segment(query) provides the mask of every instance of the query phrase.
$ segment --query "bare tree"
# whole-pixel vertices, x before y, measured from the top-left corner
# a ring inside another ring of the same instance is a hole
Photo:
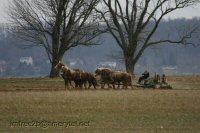
[[[62,59],[66,51],[73,47],[75,47],[78,45],[92,45],[96,42],[93,41],[98,39],[95,38],[101,33],[95,30],[98,25],[94,15],[90,15],[94,12],[94,8],[98,2],[98,0],[13,0],[10,2],[9,13],[11,25],[11,32],[17,37],[21,39],[30,42],[22,45],[26,47],[39,46],[44,48],[52,65],[51,71],[50,73],[50,77],[58,76],[58,72],[54,68],[58,61]]]
[[[191,6],[195,4],[199,3],[199,0],[122,0],[102,0],[102,3],[95,10],[100,14],[101,18],[107,26],[107,30],[111,33],[122,50],[124,60],[127,72],[132,73],[133,75],[135,65],[138,60],[141,56],[145,49],[152,45],[164,43],[177,44],[192,44],[189,40],[192,36],[197,33],[198,27],[196,24],[188,26],[187,28],[182,29],[176,33],[180,36],[174,39],[173,37],[161,38],[155,38],[154,35],[156,31],[164,17],[176,10]],[[104,9],[103,11],[101,10],[102,6]]]

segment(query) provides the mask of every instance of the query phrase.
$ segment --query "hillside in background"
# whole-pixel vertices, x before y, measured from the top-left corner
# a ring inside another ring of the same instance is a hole
[[[158,45],[148,48],[144,53],[138,62],[135,69],[135,73],[139,74],[147,68],[152,74],[157,73],[164,73],[169,75],[172,74],[176,75],[183,74],[200,74],[200,64],[199,60],[200,56],[200,47],[189,46],[175,45],[164,44],[162,45]],[[51,67],[49,62],[47,56],[42,47],[34,47],[26,49],[19,48],[21,42],[14,38],[13,39],[6,30],[6,24],[1,24],[0,27],[0,76],[41,76],[48,75]],[[66,53],[64,58],[64,62],[70,66],[76,68],[80,68],[87,71],[93,72],[97,66],[109,66],[115,69],[125,69],[122,58],[123,58],[120,50],[118,46],[112,36],[108,34],[103,34],[100,39],[103,40],[100,45],[88,47],[79,46],[75,48],[71,49]],[[177,27],[185,24],[189,24],[195,21],[200,21],[197,19],[188,20],[186,19],[179,19],[173,20],[163,21],[154,37],[155,38],[176,37],[177,30],[176,29]],[[200,39],[190,40],[197,43],[198,43]]]

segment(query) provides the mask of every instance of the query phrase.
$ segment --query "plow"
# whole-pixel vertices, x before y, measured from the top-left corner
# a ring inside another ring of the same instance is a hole
[[[163,76],[161,77],[158,75],[156,73],[154,77],[151,77],[143,81],[139,84],[132,85],[136,87],[147,88],[162,89],[172,89],[172,86],[168,83],[165,75],[161,75]]]

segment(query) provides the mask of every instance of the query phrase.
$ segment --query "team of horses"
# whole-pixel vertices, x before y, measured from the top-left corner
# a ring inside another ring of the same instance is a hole
[[[115,71],[109,68],[97,68],[95,71],[95,73],[92,73],[86,72],[80,69],[73,69],[69,67],[65,64],[63,62],[59,61],[59,62],[55,67],[55,69],[61,71],[61,75],[65,82],[65,88],[83,88],[83,86],[88,89],[92,86],[96,89],[100,84],[101,88],[104,88],[106,84],[109,87],[107,88],[111,88],[115,89],[115,85],[118,85],[117,89],[118,87],[119,89],[121,84],[123,89],[124,88],[127,89],[129,85],[130,86],[132,87],[132,76],[128,73],[124,71],[119,70]],[[74,82],[74,85],[76,86],[73,86],[72,82]]]

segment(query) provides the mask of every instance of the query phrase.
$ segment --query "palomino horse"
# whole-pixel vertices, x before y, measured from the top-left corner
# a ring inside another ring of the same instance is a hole
[[[93,74],[86,72],[83,71],[79,69],[72,69],[68,67],[68,66],[61,62],[60,62],[56,65],[56,69],[61,69],[62,73],[63,72],[62,76],[65,81],[65,86],[67,85],[68,87],[68,80],[71,85],[71,81],[74,81],[75,85],[75,88],[80,87],[78,88],[82,88],[83,84],[84,85],[86,89],[87,88],[86,86],[87,82],[89,84],[88,88],[90,88],[93,84],[94,88],[96,88],[97,82],[97,81],[94,74]]]
[[[118,70],[120,71],[112,71],[111,69],[107,68],[97,68],[95,72],[97,76],[98,75],[102,76],[101,77],[102,87],[103,89],[106,83],[107,84],[109,88],[109,84],[112,84],[113,88],[115,88],[115,83],[119,84],[118,85],[118,89],[120,87],[120,83],[122,83],[123,87],[124,88],[128,88],[126,87],[130,86],[132,87],[131,83],[132,85],[131,75],[126,72],[122,71]]]
[[[62,62],[60,60],[59,62],[55,67],[55,69],[60,70],[61,70],[62,74],[61,75],[65,82],[65,90],[67,86],[68,88],[70,83],[70,87],[71,85],[73,87],[71,83],[72,80],[71,77],[66,74],[66,71],[69,70],[69,67]]]
[[[107,84],[108,88],[110,88],[109,84],[113,84],[113,80],[110,75],[112,72],[112,70],[108,68],[97,68],[95,71],[95,75],[98,76],[102,77],[101,78],[101,86],[103,89],[106,84]]]
[[[118,85],[118,88],[120,88],[120,84],[121,82],[123,86],[122,87],[126,89],[129,87],[127,86],[131,86],[132,89],[132,78],[130,74],[126,72],[122,71],[115,71],[110,75],[114,82],[115,83],[119,84]]]

